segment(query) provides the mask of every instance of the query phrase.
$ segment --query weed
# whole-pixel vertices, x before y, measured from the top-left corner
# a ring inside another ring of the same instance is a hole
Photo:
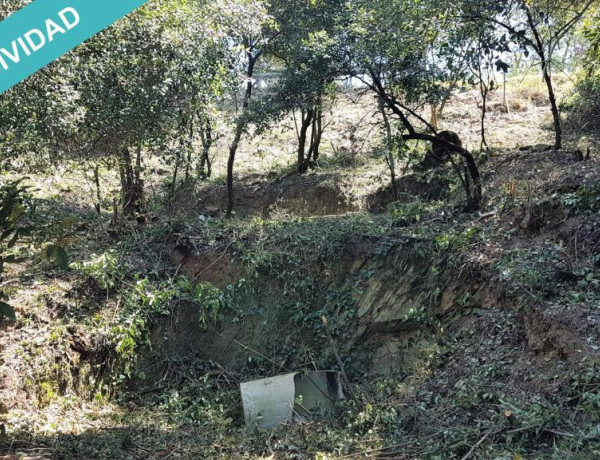
[[[600,182],[594,185],[583,186],[573,193],[563,195],[562,200],[564,206],[574,215],[585,214],[593,214],[600,213]]]
[[[108,251],[98,256],[92,255],[90,260],[85,262],[79,261],[73,263],[69,266],[73,269],[81,272],[95,281],[101,289],[106,291],[114,287],[117,283],[124,275],[126,267],[122,266],[115,251]]]
[[[438,202],[424,202],[420,200],[414,200],[407,202],[399,202],[393,203],[388,206],[388,210],[396,225],[406,226],[420,222],[423,216],[436,210],[442,206],[442,203]]]
[[[465,251],[469,246],[480,243],[484,237],[482,228],[476,227],[470,227],[465,230],[454,230],[450,232],[436,235],[434,240],[438,248],[442,250],[459,251]]]

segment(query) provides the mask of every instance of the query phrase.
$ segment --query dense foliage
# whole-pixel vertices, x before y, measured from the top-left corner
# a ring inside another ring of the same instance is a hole
[[[508,0],[501,2],[472,0],[443,5],[431,0],[371,2],[342,0],[296,1],[288,2],[171,0],[162,2],[153,1],[1,97],[0,134],[5,162],[19,158],[35,165],[60,158],[78,158],[84,170],[91,171],[99,183],[99,163],[119,169],[121,177],[121,205],[127,214],[144,212],[143,157],[155,154],[173,169],[171,196],[182,175],[188,180],[195,164],[198,178],[210,177],[215,143],[227,128],[235,134],[229,150],[228,187],[228,216],[233,210],[234,165],[238,146],[254,124],[262,132],[283,115],[292,114],[296,120],[298,169],[301,174],[318,163],[323,132],[327,126],[326,111],[331,105],[343,79],[354,77],[372,90],[390,116],[400,124],[395,139],[435,141],[437,122],[453,89],[461,85],[479,84],[483,101],[481,129],[482,146],[487,145],[485,137],[486,100],[497,72],[507,72],[532,51],[539,60],[552,107],[557,149],[562,147],[562,128],[551,76],[560,47],[572,46],[574,31],[584,18],[589,23],[584,36],[591,45],[587,63],[595,61],[597,28],[588,16],[595,13],[594,2]],[[455,168],[465,188],[469,209],[480,207],[482,183],[472,153],[451,142],[442,144],[456,155]],[[271,74],[269,89],[257,96],[253,90],[257,72]],[[425,119],[423,109],[432,106],[432,120]],[[15,0],[6,7],[15,10],[23,3]],[[97,209],[102,200],[98,189]]]

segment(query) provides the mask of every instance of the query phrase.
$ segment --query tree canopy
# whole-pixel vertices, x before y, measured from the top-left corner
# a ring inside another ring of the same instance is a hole
[[[86,162],[117,158],[126,176],[140,176],[129,149],[136,152],[138,164],[142,152],[161,156],[177,170],[185,166],[186,178],[195,160],[199,176],[205,177],[211,162],[211,151],[220,134],[215,132],[217,122],[226,121],[235,133],[229,151],[228,182],[232,213],[234,169],[237,148],[252,126],[263,132],[283,116],[292,115],[296,121],[298,170],[301,174],[318,163],[322,136],[327,124],[325,109],[331,105],[345,78],[360,81],[400,124],[403,140],[435,141],[438,116],[457,86],[479,84],[483,100],[481,135],[485,146],[485,101],[495,72],[508,73],[518,51],[540,66],[551,104],[557,149],[562,147],[561,119],[552,79],[555,53],[585,20],[585,36],[590,46],[588,56],[592,61],[597,48],[597,28],[592,18],[597,6],[594,1],[554,0],[460,0],[447,5],[433,0],[304,0],[263,2],[254,0],[168,0],[151,2],[0,97],[0,138],[3,142],[2,158],[84,158]],[[458,163],[465,161],[468,172],[463,179],[470,207],[477,208],[481,198],[481,183],[473,155],[462,146],[444,144],[459,157]],[[272,75],[268,89],[255,98],[256,72]],[[5,2],[6,14],[19,8],[23,1]],[[124,188],[134,187],[137,179],[123,180]],[[202,151],[196,155],[194,145],[201,139]],[[424,110],[431,105],[433,117],[428,120]],[[132,195],[124,202],[141,199]]]

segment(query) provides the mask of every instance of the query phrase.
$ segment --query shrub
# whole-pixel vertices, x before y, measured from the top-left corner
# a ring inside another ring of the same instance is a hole
[[[600,132],[600,75],[593,75],[582,79],[576,84],[575,91],[568,102],[564,105],[567,112],[567,124],[574,130],[587,133]]]

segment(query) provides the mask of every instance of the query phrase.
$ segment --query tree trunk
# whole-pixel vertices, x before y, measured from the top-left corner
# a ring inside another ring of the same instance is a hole
[[[136,154],[135,176],[135,183],[137,184],[141,182],[141,153],[142,149],[140,144],[137,149]]]
[[[172,201],[175,195],[177,181],[179,169],[181,161],[181,154],[180,150],[178,150],[176,156],[175,165],[173,173],[171,188],[170,195]]]
[[[487,111],[487,101],[489,90],[489,86],[488,84],[490,80],[489,75],[486,77],[487,81],[484,81],[484,71],[483,73],[481,58],[482,60],[482,50],[480,44],[479,51],[478,64],[477,69],[479,81],[480,90],[480,94],[482,99],[482,105],[480,121],[480,130],[481,140],[480,151],[483,152],[484,148],[488,148],[486,137],[486,133],[485,126]]]
[[[458,83],[461,77],[460,73],[456,73],[453,79],[451,80],[447,90],[442,99],[439,105],[433,104],[431,106],[431,113],[430,128],[433,132],[437,132],[439,128],[439,123],[442,118],[443,112],[444,114],[445,107],[452,96],[452,94]]]
[[[198,176],[203,179],[211,177],[212,172],[212,168],[210,156],[210,150],[213,144],[213,139],[212,126],[208,116],[204,116],[200,123],[200,133],[202,144],[202,153],[198,169]]]
[[[119,169],[121,182],[122,202],[123,212],[127,217],[135,213],[136,207],[135,186],[134,171],[132,163],[132,159],[128,148],[125,147],[121,150],[121,154],[119,164]]]
[[[136,162],[134,167],[132,158],[128,148],[122,148],[119,160],[119,171],[121,183],[121,190],[123,211],[126,216],[130,216],[141,211],[144,204],[144,195],[143,182],[141,178],[141,146],[139,146],[136,155]]]
[[[312,163],[315,145],[316,145],[317,131],[318,128],[317,123],[318,112],[319,111],[315,110],[315,116],[311,125],[310,147],[306,159],[307,165],[311,165]]]
[[[532,13],[526,3],[524,3],[528,22],[535,39],[534,48],[539,57],[541,62],[543,78],[547,86],[550,103],[554,122],[555,136],[555,150],[559,150],[562,149],[562,129],[559,111],[553,86],[550,68],[550,62],[552,55],[550,51],[548,56],[546,55],[544,42],[537,28],[533,19]]]
[[[95,205],[96,212],[100,215],[101,215],[101,202],[102,202],[101,198],[100,177],[99,170],[99,166],[97,163],[94,167],[94,181],[96,188],[96,201],[97,201]]]
[[[142,178],[142,162],[141,158],[142,154],[142,148],[141,144],[139,144],[136,153],[136,162],[134,180],[134,188],[135,196],[136,212],[142,212],[146,205],[146,202],[144,188],[144,182]]]
[[[297,166],[299,174],[304,174],[308,168],[306,153],[307,134],[309,129],[312,125],[313,120],[314,116],[314,109],[310,108],[312,109],[302,110],[302,121],[299,133],[298,153]]]
[[[191,149],[188,148],[186,160],[185,169],[185,177],[184,181],[186,184],[190,182],[189,181],[190,174],[189,174],[191,162],[192,162]]]
[[[190,174],[190,170],[192,166],[192,157],[194,141],[194,114],[190,115],[189,125],[188,138],[186,148],[187,154],[186,158],[185,181],[187,183],[189,183]]]
[[[488,88],[486,84],[480,81],[480,87],[482,99],[481,120],[480,128],[481,132],[481,145],[480,150],[483,151],[483,147],[488,148],[486,137],[486,131],[485,126],[487,110],[487,106]]]
[[[318,162],[320,155],[320,147],[322,139],[323,131],[323,113],[322,108],[318,108],[318,114],[316,120],[317,128],[317,132],[315,140],[313,156],[313,161]]]
[[[391,127],[387,113],[385,111],[385,106],[383,101],[379,98],[379,109],[383,118],[386,135],[386,155],[387,153],[386,161],[388,165],[390,171],[390,175],[392,190],[394,194],[395,201],[399,201],[399,196],[398,189],[396,181],[395,160],[393,148],[393,140]],[[435,110],[433,104],[431,109]]]
[[[409,133],[402,136],[403,140],[421,140],[433,143],[435,142],[458,154],[464,158],[466,162],[468,172],[472,180],[473,188],[473,192],[467,189],[467,207],[471,212],[480,208],[483,195],[481,176],[475,160],[472,154],[467,149],[446,140],[433,135],[418,133],[397,101],[387,93],[383,85],[375,72],[370,71],[373,82],[370,86],[382,101],[400,120],[403,126]],[[423,121],[421,117],[419,120]]]
[[[430,125],[437,131],[439,128],[439,116],[438,107],[434,104],[431,105],[431,110]]]
[[[562,128],[559,109],[558,108],[556,97],[553,86],[551,75],[548,68],[549,64],[548,62],[544,67],[543,72],[543,77],[548,89],[548,93],[553,117],[555,133],[555,150],[562,150]]]
[[[305,162],[309,167],[317,164],[320,156],[320,147],[322,139],[323,131],[323,114],[321,106],[314,108],[314,113],[312,122],[311,133],[311,138],[310,147]]]
[[[472,192],[470,185],[464,184],[467,195],[467,209],[471,211],[479,210],[483,196],[482,189],[482,184],[480,172],[476,162],[472,154],[466,149],[444,139],[430,135],[417,133],[414,128],[409,130],[410,134],[402,136],[405,141],[412,140],[421,140],[431,142],[436,142],[444,146],[449,150],[458,154],[465,160],[468,173],[472,182]]]
[[[230,147],[229,156],[227,167],[227,188],[228,198],[226,216],[227,218],[231,218],[233,213],[234,201],[233,178],[234,167],[235,157],[240,142],[243,134],[244,124],[239,120],[236,126],[236,131],[234,139]]]
[[[252,94],[252,79],[256,62],[260,54],[254,55],[250,48],[247,52],[248,61],[246,89],[242,109],[242,116],[237,119],[235,135],[229,150],[229,155],[227,167],[227,191],[228,197],[227,204],[226,217],[231,218],[233,213],[234,201],[234,191],[233,184],[234,180],[233,176],[236,153],[244,131],[246,123],[243,117],[247,110]]]

